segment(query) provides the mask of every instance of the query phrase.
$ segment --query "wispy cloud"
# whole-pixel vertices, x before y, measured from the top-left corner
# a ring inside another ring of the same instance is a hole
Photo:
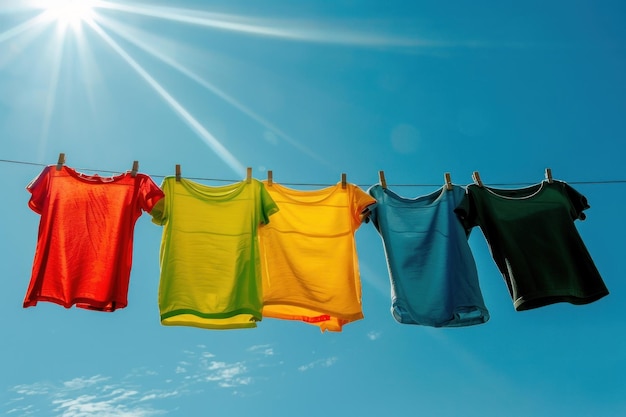
[[[160,399],[179,396],[180,395],[179,391],[175,390],[171,392],[156,392],[145,395],[141,398],[140,397],[139,401],[146,401],[156,399]]]
[[[12,391],[23,396],[11,400],[12,408],[5,413],[23,416],[40,415],[42,410],[38,409],[37,405],[48,410],[52,410],[56,417],[82,417],[90,415],[95,415],[105,417],[145,417],[163,414],[165,410],[155,408],[146,401],[159,399],[178,395],[178,391],[168,392],[160,390],[153,390],[147,393],[142,393],[140,389],[127,382],[112,383],[110,377],[97,375],[89,377],[79,377],[58,383],[44,383],[24,384],[13,387]]]
[[[31,405],[25,405],[27,406],[17,407],[13,408],[7,411],[6,410],[6,415],[9,415],[15,413],[20,413],[16,415],[23,416],[27,416],[32,415],[32,411],[34,407]]]
[[[220,386],[227,386],[246,385],[250,383],[251,378],[242,376],[247,372],[247,369],[242,362],[233,363],[217,362],[213,361],[207,369],[208,375],[204,378],[208,381],[218,381]]]
[[[13,391],[19,394],[28,396],[35,395],[45,395],[49,393],[51,388],[49,384],[42,382],[37,382],[39,383],[17,385],[13,387]]]
[[[260,353],[266,356],[273,356],[274,354],[274,350],[271,345],[267,344],[263,344],[265,345],[255,345],[248,348],[248,351],[253,352]]]
[[[8,409],[4,411],[5,415],[12,416],[13,415],[23,417],[33,416],[36,415],[38,410],[31,404],[25,404],[19,403],[21,404],[15,404],[10,407],[7,407]]]
[[[247,351],[253,352],[265,349],[271,347],[271,345],[269,344],[263,344],[261,345],[254,345],[248,348]]]
[[[246,396],[249,392],[249,388],[257,379],[268,380],[264,370],[267,366],[274,366],[275,357],[273,345],[253,345],[241,352],[245,360],[228,360],[206,350],[206,346],[198,345],[196,352],[188,350],[181,352],[182,360],[174,361],[171,366],[160,366],[158,371],[144,367],[133,368],[120,378],[99,374],[91,376],[82,376],[60,381],[41,381],[30,384],[21,384],[8,388],[11,394],[0,410],[0,414],[12,416],[38,416],[43,414],[58,417],[82,417],[94,415],[106,417],[146,417],[165,414],[173,399],[204,391],[209,388],[230,390],[233,395]],[[330,366],[336,359],[335,357],[305,365],[305,368]]]
[[[144,417],[156,415],[165,413],[161,410],[155,410],[148,407],[143,407],[135,404],[138,400],[138,392],[133,390],[118,389],[112,392],[99,395],[82,395],[75,398],[53,400],[52,403],[56,406],[55,411],[60,412],[62,417],[80,417],[89,415],[93,415],[111,417]]]
[[[321,367],[327,368],[333,365],[337,362],[338,358],[336,357],[329,357],[329,358],[317,360],[308,364],[298,367],[298,370],[302,372],[307,371],[314,368]]]
[[[224,361],[207,360],[206,356],[201,356],[198,362],[187,368],[177,367],[176,373],[186,373],[185,379],[188,385],[206,383],[216,383],[218,387],[229,388],[243,386],[251,384],[253,380],[252,376],[248,375],[249,370],[243,361],[229,363]]]
[[[376,331],[371,331],[367,333],[367,336],[369,340],[374,341],[380,338],[381,337],[381,333]]]
[[[71,390],[82,389],[86,388],[105,381],[109,379],[108,377],[104,377],[98,375],[88,378],[75,378],[69,381],[63,382],[64,387]]]

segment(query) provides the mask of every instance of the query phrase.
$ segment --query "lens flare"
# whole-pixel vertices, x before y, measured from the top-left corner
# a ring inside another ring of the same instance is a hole
[[[56,21],[63,26],[71,26],[75,28],[80,26],[81,22],[89,20],[93,17],[93,8],[94,2],[87,0],[49,0],[44,3],[45,9],[49,18]]]

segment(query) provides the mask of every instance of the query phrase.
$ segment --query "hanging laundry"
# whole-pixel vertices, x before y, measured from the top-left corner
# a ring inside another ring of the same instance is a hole
[[[318,326],[323,331],[341,331],[343,325],[362,318],[361,287],[354,234],[362,222],[361,212],[376,201],[358,187],[349,183],[343,188],[341,184],[318,190],[301,191],[288,188],[276,183],[266,184],[267,191],[280,207],[280,212],[272,218],[272,222],[260,230],[261,253],[263,262],[263,279],[264,317],[301,321]]]
[[[74,305],[81,308],[110,312],[127,306],[127,297],[132,259],[133,232],[136,221],[144,211],[150,212],[157,201],[163,197],[163,193],[149,176],[139,173],[132,177],[131,172],[111,177],[84,174],[66,166],[59,167],[47,166],[26,188],[31,194],[28,206],[41,216],[31,280],[24,302],[24,307],[35,306],[39,300],[56,303],[68,308]]]
[[[498,189],[472,184],[467,187],[467,195],[456,210],[468,232],[474,225],[480,227],[488,243],[494,260],[503,276],[516,310],[526,310],[560,302],[579,304],[591,303],[607,295],[608,291],[574,224],[575,219],[585,220],[583,211],[589,208],[586,198],[566,183],[554,180],[519,189]]]
[[[489,314],[485,306],[479,285],[476,266],[467,240],[468,236],[454,211],[465,195],[465,189],[455,185],[449,190],[444,187],[430,194],[414,198],[405,198],[378,184],[371,187],[368,191],[378,202],[371,210],[370,220],[381,236],[386,257],[391,285],[391,313],[398,323],[445,327],[456,327],[480,324],[489,320]]]
[[[161,323],[165,325],[190,326],[211,329],[253,328],[262,318],[262,292],[259,249],[257,234],[260,225],[269,223],[269,217],[279,209],[261,183],[254,179],[219,187],[207,186],[182,178],[178,182],[175,177],[166,177],[161,185],[166,196],[152,212],[154,223],[164,226],[162,238],[160,258],[161,272],[159,290],[159,303]]]

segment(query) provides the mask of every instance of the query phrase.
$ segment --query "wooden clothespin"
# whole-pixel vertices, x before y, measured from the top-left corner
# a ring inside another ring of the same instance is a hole
[[[545,178],[547,179],[548,183],[552,183],[553,181],[552,172],[550,168],[546,168],[545,171]]]
[[[347,177],[345,173],[342,173],[341,176],[341,184],[343,189],[347,188],[346,187],[347,181]]]
[[[446,190],[452,190],[453,188],[452,182],[451,181],[451,177],[450,173],[446,172],[445,174],[444,172],[444,178]]]
[[[131,173],[131,177],[135,178],[138,172],[139,165],[138,161],[133,161],[133,163]]]
[[[472,176],[474,183],[480,187],[483,187],[483,183],[480,177],[480,175],[478,171],[474,171],[472,175]]]
[[[379,181],[382,188],[385,189],[387,188],[387,185],[385,177],[384,171],[381,170],[378,172],[379,176]]]
[[[272,170],[268,170],[267,173],[267,182],[268,186],[272,186],[273,182],[273,174]]]
[[[62,167],[65,163],[65,154],[60,152],[58,160],[56,167],[56,170],[59,171],[63,168]]]
[[[252,178],[252,169],[251,167],[247,167],[246,180],[247,183],[250,183]]]
[[[175,166],[176,180],[178,183],[181,179],[181,165],[178,164]]]

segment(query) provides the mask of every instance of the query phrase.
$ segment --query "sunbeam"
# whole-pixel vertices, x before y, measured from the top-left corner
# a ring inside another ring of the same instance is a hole
[[[50,74],[50,87],[47,93],[46,102],[44,110],[44,119],[42,124],[40,137],[41,143],[38,157],[42,157],[45,153],[49,130],[54,110],[58,85],[64,47],[64,32],[58,33],[58,38],[49,40],[51,41],[53,52],[53,59]]]
[[[12,28],[0,33],[0,43],[8,40],[37,25],[47,20],[47,16],[46,12],[44,12]]]
[[[89,81],[83,83],[84,90],[89,104],[89,107],[95,115],[97,111],[97,98],[93,86],[96,80],[102,79],[101,66],[97,63],[97,59],[94,55],[94,49],[90,46],[86,36],[74,36],[78,49],[79,66],[82,73],[82,78]],[[93,18],[96,18],[95,13]]]
[[[120,36],[178,71],[202,86],[258,123],[278,136],[297,149],[321,164],[328,164],[325,160],[308,148],[289,136],[281,130],[247,107],[214,85],[188,69],[171,58],[160,52],[155,48],[140,40],[140,33],[127,26],[100,16],[98,22]]]
[[[28,46],[40,36],[43,31],[47,28],[49,21],[46,20],[44,12],[12,28],[0,33],[0,44],[6,41],[9,44],[3,47],[3,51],[0,55],[0,68],[4,67],[7,63],[22,55]]]
[[[302,20],[284,21],[273,21],[249,18],[224,14],[205,12],[195,10],[169,7],[135,5],[127,3],[123,4],[107,1],[101,1],[98,6],[104,9],[109,9],[183,23],[197,25],[227,31],[298,41],[333,44],[341,44],[353,46],[387,47],[443,47],[458,46],[454,43],[402,37],[375,35],[364,32],[357,32],[329,27],[320,27],[317,21],[314,27],[311,23]]]
[[[179,115],[211,148],[237,175],[242,175],[246,172],[244,166],[211,134],[175,99],[140,65],[97,24],[93,20],[87,22],[92,29],[99,35],[147,82]]]

